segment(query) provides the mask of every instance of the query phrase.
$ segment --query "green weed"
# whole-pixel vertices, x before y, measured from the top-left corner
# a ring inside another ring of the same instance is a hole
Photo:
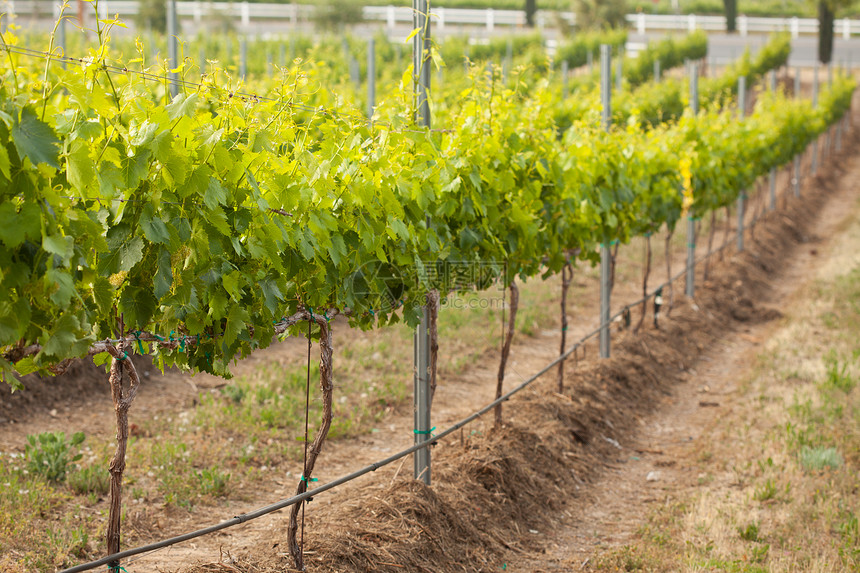
[[[67,482],[71,490],[75,493],[81,495],[92,493],[102,497],[108,493],[110,475],[107,469],[102,467],[91,466],[69,474]]]
[[[205,469],[196,473],[200,493],[204,495],[210,495],[216,497],[227,495],[228,490],[228,484],[232,474],[223,472],[217,468],[214,467],[209,469]]]
[[[839,469],[843,464],[843,458],[835,448],[831,447],[815,447],[803,446],[800,452],[800,462],[802,467],[808,470],[821,470],[826,468]]]
[[[751,542],[756,542],[760,541],[759,532],[759,527],[756,522],[752,522],[745,527],[738,527],[737,530],[739,535],[741,539]]]
[[[778,488],[775,482],[772,478],[768,478],[763,485],[755,490],[754,495],[754,499],[762,502],[775,499],[778,493]]]
[[[25,448],[25,456],[27,460],[27,467],[28,471],[42,476],[49,481],[57,483],[65,481],[67,473],[76,467],[74,463],[82,458],[82,454],[72,455],[72,449],[81,444],[85,438],[83,432],[78,432],[72,435],[71,439],[68,443],[64,432],[46,432],[40,434],[27,436],[28,443]]]
[[[850,392],[857,384],[856,380],[849,371],[849,360],[840,360],[835,352],[831,352],[825,359],[826,374],[824,384],[825,388],[831,388],[840,390],[846,393]]]

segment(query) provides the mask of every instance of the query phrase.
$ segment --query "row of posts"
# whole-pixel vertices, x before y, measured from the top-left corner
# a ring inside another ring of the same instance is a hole
[[[429,308],[425,305],[414,339],[414,439],[417,444],[431,439],[430,394],[430,353]],[[413,0],[414,29],[418,30],[413,39],[414,101],[416,125],[430,128],[429,90],[430,86],[430,48],[429,6],[427,0]],[[610,357],[611,246],[607,236],[601,244],[599,353],[602,358]],[[178,38],[176,0],[167,0],[169,87],[171,98],[179,93],[178,61]],[[612,88],[611,45],[600,45],[600,84],[603,126],[607,131],[611,126],[611,92]],[[696,217],[691,213],[688,219],[686,295],[694,297]],[[414,477],[429,485],[431,481],[431,454],[429,448],[421,448],[414,454]],[[375,46],[372,38],[368,45],[368,117],[372,119],[375,103]],[[693,112],[698,114],[698,65],[693,63],[690,67],[690,99]],[[737,205],[738,215],[737,244],[739,251],[743,251],[745,192],[739,196]],[[746,107],[746,77],[740,77],[738,88],[739,117],[744,118]],[[800,157],[795,159],[793,184],[795,195],[799,195]],[[772,169],[769,175],[770,189],[770,209],[775,208],[775,173]],[[62,49],[65,45],[65,21],[60,20],[56,40]],[[623,73],[620,57],[615,69],[616,89],[621,89]],[[818,68],[816,67],[813,82],[813,106],[817,105],[818,93]],[[812,172],[814,176],[817,165],[817,139],[812,148]],[[795,96],[800,97],[800,69],[795,74]],[[245,42],[241,43],[242,62],[246,62],[247,46]],[[771,90],[776,88],[776,76],[773,70],[770,77]],[[655,62],[654,79],[660,78],[659,62]],[[567,78],[567,64],[562,62],[563,78]],[[828,73],[828,81],[832,83],[832,67]],[[239,75],[245,75],[246,68],[243,64]],[[839,138],[836,145],[842,145]]]
[[[431,439],[430,396],[430,347],[428,325],[428,310],[426,306],[414,337],[414,437],[416,445]],[[419,31],[414,40],[416,123],[429,127],[429,110],[426,105],[430,79],[428,67],[429,35],[426,0],[413,0],[415,27]],[[611,275],[612,257],[609,237],[604,237],[601,246],[599,353],[602,358],[610,358]],[[609,130],[611,126],[611,95],[612,87],[611,46],[600,45],[600,87],[602,106],[602,118],[604,129]],[[696,214],[691,212],[688,217],[687,232],[686,295],[692,299],[695,294],[695,261]],[[431,480],[429,447],[417,450],[414,459],[414,476],[429,485]],[[698,64],[689,65],[691,109],[696,115],[699,111]],[[744,233],[746,190],[738,198],[737,248],[740,253],[744,248]],[[747,105],[747,78],[740,77],[738,87],[738,114],[740,119],[745,118]],[[769,210],[775,209],[775,169],[769,171]],[[818,70],[816,66],[813,83],[813,105],[817,106],[818,90]],[[799,158],[795,163],[794,192],[799,195]],[[616,88],[621,89],[622,70],[620,57],[616,69]],[[814,176],[817,159],[817,139],[812,148],[812,172]],[[800,96],[800,69],[796,69],[795,98]],[[769,80],[771,90],[776,90],[776,72],[772,69]],[[660,78],[659,62],[655,62],[654,79]],[[563,78],[567,78],[567,65],[562,62]],[[566,80],[563,85],[563,96],[567,95]],[[832,68],[828,79],[832,82]]]

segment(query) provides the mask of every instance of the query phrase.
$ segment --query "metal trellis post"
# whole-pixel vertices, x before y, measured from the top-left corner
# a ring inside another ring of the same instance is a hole
[[[745,208],[746,190],[742,190],[737,200],[738,223],[737,226],[737,246],[738,252],[744,251],[744,228]],[[746,109],[746,76],[741,76],[738,80],[738,106],[739,118],[742,119],[745,117]]]
[[[775,210],[776,204],[776,170],[772,167],[769,172],[769,210]],[[777,77],[776,70],[771,70],[769,77],[770,91],[775,93],[777,86]]]
[[[565,58],[561,63],[562,89],[562,98],[563,100],[567,99],[568,95],[568,63]]]
[[[372,37],[368,40],[367,73],[368,105],[367,110],[368,118],[372,121],[373,114],[375,109],[376,73],[375,41]]]
[[[686,275],[686,296],[693,298],[695,291],[695,227],[696,223],[694,214],[692,211],[688,214],[687,231],[687,252]],[[690,78],[690,105],[694,114],[698,114],[699,110],[698,75],[698,65],[694,63],[689,66]]]
[[[56,44],[60,49],[63,56],[66,56],[66,41],[65,18],[62,9],[62,5],[55,5],[55,17],[58,21],[56,35]],[[60,64],[63,69],[66,69],[66,60],[61,60]]]
[[[599,347],[601,358],[610,358],[610,287],[611,255],[609,237],[604,237],[601,246],[600,312],[600,324]],[[604,127],[607,131],[611,123],[611,47],[607,45],[600,45],[600,77],[602,108],[602,116]]]
[[[794,196],[799,198],[800,194],[800,165],[802,157],[802,154],[797,154],[794,159],[794,171],[792,180]],[[795,69],[794,86],[794,95],[795,99],[799,99],[801,96],[800,89],[801,91],[801,83],[800,68],[798,65]]]
[[[169,89],[171,99],[176,97],[179,92],[179,77],[177,72],[171,71],[178,68],[178,28],[176,0],[168,0],[167,5],[167,31],[168,35],[167,40],[168,45]]]
[[[417,444],[431,439],[430,384],[430,352],[429,309],[426,304],[422,309],[421,321],[415,332],[414,339],[414,440]],[[413,40],[413,66],[414,104],[417,123],[421,126],[430,127],[430,111],[428,97],[430,82],[430,39],[429,0],[413,0],[414,28],[418,31]],[[428,486],[431,482],[431,453],[429,448],[421,448],[414,453],[414,477],[421,480]]]
[[[243,36],[240,42],[240,62],[239,77],[244,80],[247,75],[247,38]]]
[[[812,103],[813,108],[816,109],[818,105],[819,79],[819,67],[817,62],[814,67],[813,80]],[[818,154],[818,136],[813,140],[812,147],[811,174],[814,178],[817,172]]]

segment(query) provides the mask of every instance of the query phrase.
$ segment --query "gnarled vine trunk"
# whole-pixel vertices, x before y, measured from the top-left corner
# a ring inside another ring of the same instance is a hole
[[[634,330],[634,334],[638,333],[644,322],[647,312],[648,294],[647,289],[651,266],[652,254],[650,237],[650,233],[645,234],[646,244],[646,252],[645,267],[643,275],[643,297],[642,308],[640,318]]]
[[[122,483],[128,440],[128,411],[136,396],[140,382],[135,366],[127,355],[124,342],[120,342],[118,346],[114,346],[110,341],[105,341],[106,349],[113,359],[109,376],[109,380],[116,418],[116,448],[109,467],[110,477],[110,500],[109,517],[106,538],[108,555],[120,552],[121,532],[121,515]],[[125,372],[130,380],[127,395],[124,391],[122,379]],[[109,567],[119,567],[119,562],[112,562]]]
[[[509,285],[510,295],[510,310],[507,327],[507,332],[503,333],[504,340],[502,347],[495,398],[498,399],[502,396],[506,364],[509,356],[514,330],[519,298],[518,288],[513,280]],[[495,406],[494,414],[495,416],[495,429],[500,429],[502,424],[502,404],[500,403]]]
[[[297,486],[296,495],[307,492],[309,482],[312,481],[312,475],[315,464],[331,426],[332,418],[333,390],[332,367],[332,335],[328,322],[322,317],[308,313],[307,319],[315,321],[320,326],[320,387],[322,392],[323,410],[321,424],[316,434],[303,469],[303,474]],[[304,571],[302,547],[297,541],[298,521],[298,514],[305,502],[291,506],[288,534],[289,549],[297,569]]]
[[[561,332],[560,355],[564,355],[566,348],[566,335],[568,327],[568,323],[566,311],[567,301],[567,294],[573,278],[573,266],[568,262],[562,269],[561,278],[562,276],[561,307]],[[564,386],[564,360],[559,361],[558,376],[558,392],[562,394]]]
[[[429,292],[426,297],[429,313],[429,319],[428,323],[430,342],[430,393],[429,398],[431,407],[437,386],[437,366],[438,350],[439,346],[438,341],[438,317],[440,302],[440,295],[439,291],[434,289]]]

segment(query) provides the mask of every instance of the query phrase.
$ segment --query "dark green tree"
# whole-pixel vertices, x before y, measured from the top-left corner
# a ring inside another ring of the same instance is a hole
[[[818,2],[819,37],[818,48],[818,59],[823,64],[829,64],[832,58],[834,30],[835,10],[833,3],[822,0]]]
[[[524,9],[526,20],[526,25],[529,27],[535,27],[535,17],[537,10],[537,0],[525,0],[525,5]]]
[[[136,20],[139,29],[149,29],[153,31],[162,33],[166,32],[167,25],[167,4],[166,0],[140,0]]]
[[[726,22],[726,29],[727,33],[735,33],[737,29],[737,0],[723,0],[725,10]]]
[[[816,0],[818,10],[819,30],[818,58],[821,63],[826,64],[831,63],[834,44],[834,25],[836,16],[839,10],[851,7],[854,0]]]
[[[574,0],[573,7],[576,20],[576,28],[580,30],[595,29],[617,28],[626,26],[627,5],[625,0]]]

